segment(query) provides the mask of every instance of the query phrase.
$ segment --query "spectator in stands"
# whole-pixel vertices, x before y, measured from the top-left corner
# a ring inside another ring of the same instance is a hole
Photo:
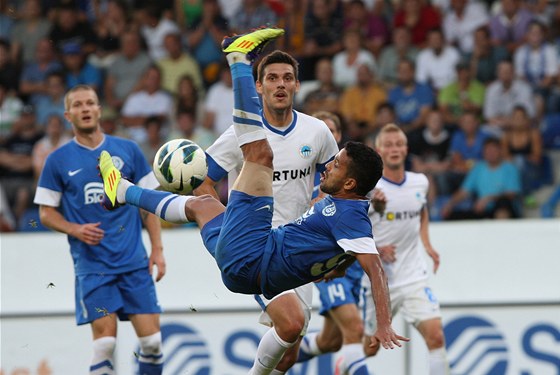
[[[378,71],[378,75],[381,81],[386,87],[391,88],[397,84],[398,78],[397,69],[399,61],[405,59],[412,61],[416,61],[416,57],[418,53],[418,49],[410,43],[410,32],[405,26],[395,27],[392,33],[392,44],[384,47],[379,58]]]
[[[268,5],[262,0],[243,0],[240,6],[234,16],[230,21],[230,26],[231,30],[237,33],[242,33],[248,30],[255,29],[265,25],[275,25],[277,17]]]
[[[424,47],[427,39],[427,34],[429,30],[441,27],[441,16],[438,10],[429,3],[422,0],[402,0],[401,6],[396,12],[393,19],[393,27],[406,27],[410,32],[412,39],[412,43],[416,46],[420,48]]]
[[[497,70],[497,80],[487,87],[484,106],[484,117],[487,123],[499,134],[506,124],[513,111],[514,107],[519,105],[525,107],[530,117],[534,118],[536,113],[533,94],[529,84],[520,79],[515,78],[513,65],[510,60],[505,60],[499,63]]]
[[[424,84],[428,84],[437,91],[450,84],[456,80],[456,66],[460,60],[460,55],[457,49],[452,46],[446,45],[445,39],[441,29],[436,28],[429,31],[427,37],[427,47],[421,50],[418,55],[416,63],[416,81]]]
[[[389,91],[389,96],[388,100],[395,110],[397,123],[405,132],[409,132],[419,128],[425,124],[425,120],[430,109],[435,104],[435,100],[432,90],[428,85],[415,82],[415,64],[410,60],[403,59],[398,62],[398,85]]]
[[[538,126],[533,126],[525,108],[517,105],[514,109],[510,120],[502,138],[502,142],[504,157],[512,162],[518,169],[521,179],[522,193],[527,199],[535,188],[539,187],[541,177],[543,150],[542,139]]]
[[[487,85],[496,79],[497,65],[508,57],[508,52],[506,48],[500,45],[494,46],[491,44],[489,27],[483,26],[474,31],[474,44],[472,52],[464,54],[464,59],[470,63],[472,75],[483,84]]]
[[[6,40],[0,39],[0,82],[11,92],[16,92],[18,87],[19,73],[19,67],[11,61],[10,56],[10,44]]]
[[[340,112],[346,125],[346,132],[348,137],[352,140],[359,141],[363,141],[368,133],[374,130],[375,116],[378,106],[387,101],[387,94],[384,88],[375,82],[375,73],[368,64],[363,64],[358,67],[357,74],[357,81],[356,85],[350,86],[344,90],[340,99]]]
[[[413,133],[409,138],[409,147],[411,159],[411,167],[412,171],[425,174],[430,181],[428,193],[428,201],[431,203],[435,202],[436,196],[442,191],[449,191],[449,187],[445,186],[447,182],[446,176],[450,168],[449,151],[451,140],[451,132],[445,128],[443,117],[437,107],[433,107],[430,111],[427,117],[425,128],[420,132]]]
[[[524,79],[530,84],[534,94],[536,95],[536,117],[541,118],[545,111],[555,105],[553,100],[547,107],[546,103],[551,96],[551,90],[558,76],[560,60],[556,50],[553,45],[547,42],[546,38],[546,27],[538,21],[534,20],[528,26],[526,37],[526,42],[517,48],[514,55],[514,61],[516,76]]]
[[[141,26],[141,33],[148,46],[148,52],[153,61],[157,61],[167,56],[167,52],[164,46],[164,39],[167,34],[174,33],[180,33],[180,30],[174,22],[164,17],[163,16],[163,9],[161,4],[154,2],[146,2],[143,7],[139,10],[138,16]]]
[[[518,172],[514,165],[503,159],[500,140],[490,137],[485,140],[483,150],[484,160],[477,162],[465,179],[461,187],[442,208],[442,217],[450,219],[468,219],[491,218],[502,219],[519,217],[518,200],[521,188]],[[469,197],[473,197],[475,202],[466,210],[454,210],[455,206]]]
[[[96,36],[90,24],[80,19],[78,10],[73,2],[60,2],[56,9],[54,24],[49,34],[49,38],[58,52],[62,51],[64,46],[69,43],[81,45],[85,54],[93,53],[96,49],[97,43]]]
[[[8,92],[7,86],[0,81],[0,143],[12,132],[12,126],[16,120],[20,117],[21,112],[23,108],[23,102],[14,94]]]
[[[142,50],[140,34],[133,30],[129,30],[120,36],[120,51],[111,65],[107,68],[104,92],[106,104],[114,110],[120,110],[124,102],[129,94],[139,89],[141,84],[141,80],[145,72],[151,64],[151,60],[147,53]]]
[[[41,139],[43,135],[36,125],[34,109],[30,104],[23,108],[21,116],[13,126],[13,130],[10,136],[0,144],[0,182],[5,189],[8,201],[17,221],[23,214],[31,202],[31,193],[34,188],[34,180],[32,164],[32,151],[35,144]]]
[[[182,29],[188,29],[192,27],[194,23],[198,21],[203,15],[204,8],[203,7],[204,0],[174,0],[174,19],[177,25]]]
[[[219,69],[223,55],[221,48],[221,43],[224,36],[228,34],[228,26],[227,21],[222,15],[220,6],[216,0],[204,0],[202,16],[196,20],[190,28],[187,28],[188,36],[187,43],[194,57],[198,63],[206,85],[213,83],[219,78]]]
[[[489,18],[488,13],[484,5],[476,1],[462,0],[451,0],[451,8],[445,12],[443,23],[443,29],[447,42],[455,46],[463,53],[472,53],[474,46],[474,33],[480,27],[487,24]]]
[[[156,62],[162,74],[162,88],[175,96],[177,94],[178,84],[181,77],[185,75],[191,76],[197,90],[202,94],[204,90],[204,85],[199,66],[194,58],[183,50],[182,46],[180,33],[170,33],[165,36],[164,41],[164,46],[167,52],[167,56]]]
[[[201,112],[202,102],[201,104],[199,93],[196,88],[192,77],[188,75],[183,75],[180,79],[178,84],[177,95],[175,99],[175,107],[173,113],[177,113],[183,111],[192,112],[197,120]]]
[[[107,0],[104,11],[100,14],[95,23],[94,30],[97,37],[97,47],[94,53],[89,56],[89,60],[91,64],[101,69],[105,69],[112,64],[121,48],[121,36],[126,32],[129,25],[128,9],[124,0]]]
[[[450,162],[449,173],[446,174],[446,180],[439,189],[439,194],[448,195],[456,191],[462,182],[464,178],[476,162],[482,159],[482,154],[483,144],[486,138],[488,138],[488,134],[481,129],[478,115],[470,111],[465,111],[461,116],[459,120],[459,128],[452,134],[450,149]]]
[[[201,148],[206,149],[213,144],[217,137],[213,132],[199,125],[193,113],[184,111],[181,111],[177,113],[175,121],[176,123],[176,128],[169,138],[169,139],[184,138],[191,140],[200,146]]]
[[[277,48],[288,53],[298,60],[300,59],[304,52],[305,34],[305,18],[307,2],[296,0],[286,0],[283,2],[284,8],[283,14],[279,17],[277,25],[285,30],[285,34],[277,40]]]
[[[204,105],[204,112],[202,120],[202,126],[213,133],[217,137],[221,135],[231,124],[231,110],[234,99],[231,72],[228,66],[224,63],[221,68],[220,75],[220,80],[212,85],[209,89]]]
[[[0,39],[8,40],[11,34],[11,31],[15,23],[14,16],[14,11],[13,7],[10,7],[7,1],[0,1]]]
[[[19,93],[28,98],[28,101],[33,104],[42,96],[46,95],[47,88],[46,85],[46,78],[49,73],[56,71],[60,71],[64,68],[56,58],[52,43],[47,39],[41,39],[37,45],[35,55],[35,62],[26,65],[23,70],[21,77],[19,88]]]
[[[484,102],[485,92],[485,86],[477,80],[472,78],[470,68],[467,62],[462,61],[456,66],[457,76],[457,80],[441,89],[438,94],[438,104],[443,115],[445,123],[451,125],[457,125],[460,117],[465,111],[470,111],[481,115]]]
[[[310,0],[310,10],[307,15],[305,21],[305,39],[304,54],[300,62],[300,81],[312,79],[315,65],[318,60],[323,57],[331,57],[342,49],[342,40],[343,20],[340,12],[337,12],[337,3],[332,0]]]
[[[71,140],[72,138],[66,128],[64,117],[53,113],[47,119],[44,127],[45,129],[45,134],[34,146],[31,154],[34,178],[37,181],[43,168],[46,159],[49,154],[56,149]]]
[[[145,119],[144,127],[146,132],[146,139],[138,144],[144,156],[150,165],[153,165],[154,158],[161,145],[165,144],[165,139],[162,134],[162,129],[164,124],[162,122],[162,118],[158,116],[151,116]]]
[[[376,57],[378,57],[382,49],[389,40],[389,30],[384,18],[380,15],[374,12],[369,11],[366,7],[364,1],[360,0],[350,0],[345,4],[344,13],[344,30],[354,30],[359,32],[366,48]]]
[[[49,117],[54,114],[63,119],[65,111],[64,98],[66,90],[65,77],[62,72],[53,72],[48,75],[46,79],[47,95],[40,97],[35,106],[36,114],[36,121],[41,129],[45,129]]]
[[[73,87],[80,84],[84,84],[88,85],[97,91],[97,90],[102,88],[103,84],[101,71],[92,65],[87,61],[87,57],[81,45],[77,43],[71,42],[65,44],[62,49],[62,60],[66,75],[66,87]]]
[[[332,61],[329,57],[325,57],[318,60],[315,69],[315,79],[313,80],[302,81],[300,84],[300,89],[296,95],[295,101],[297,108],[302,108],[305,101],[311,95],[312,102],[319,106],[322,110],[337,113],[339,106],[339,100],[342,90],[334,82],[334,75]],[[313,113],[316,111],[307,112],[307,109],[304,113]]]
[[[523,43],[528,27],[534,15],[522,6],[521,0],[500,0],[501,8],[495,15],[491,17],[489,25],[491,34],[492,43],[494,46],[505,45],[510,55],[514,53],[517,48]]]
[[[158,66],[150,66],[146,72],[142,81],[142,88],[138,91],[133,93],[126,99],[121,112],[121,123],[128,129],[128,133],[131,138],[139,143],[145,142],[147,135],[144,125],[148,117],[155,116],[159,117],[164,127],[163,132],[168,131],[169,122],[173,107],[173,102],[171,96],[161,89],[161,74]]]
[[[364,48],[362,48],[362,42],[360,33],[356,30],[348,30],[344,32],[343,39],[343,50],[335,54],[332,60],[333,71],[334,75],[334,83],[343,89],[354,85],[357,83],[357,71],[360,66],[365,65],[374,73],[376,70],[376,63],[375,58],[371,52]]]
[[[12,30],[10,39],[11,43],[11,58],[14,63],[18,63],[29,64],[33,62],[35,58],[35,53],[38,42],[48,36],[51,29],[51,24],[49,20],[42,16],[41,11],[41,4],[40,0],[25,0],[22,13],[22,17],[15,25]]]

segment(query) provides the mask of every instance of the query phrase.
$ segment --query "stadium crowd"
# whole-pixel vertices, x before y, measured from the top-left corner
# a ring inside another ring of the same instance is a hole
[[[430,180],[429,204],[432,220],[523,217],[524,208],[540,205],[543,216],[553,217],[556,203],[560,200],[560,186],[547,202],[536,202],[534,192],[542,186],[552,184],[554,166],[549,149],[560,148],[560,2],[544,0],[395,0],[26,0],[0,0],[0,231],[27,231],[40,229],[36,206],[32,202],[37,180],[48,153],[71,139],[71,126],[64,118],[64,93],[76,84],[89,84],[101,95],[103,112],[101,124],[105,132],[136,140],[150,163],[161,144],[172,138],[189,138],[206,148],[230,125],[233,102],[231,75],[219,46],[224,36],[265,25],[277,25],[287,31],[274,47],[292,54],[300,64],[301,89],[296,98],[297,109],[309,114],[322,109],[339,114],[343,122],[343,141],[359,140],[372,145],[379,128],[393,121],[407,133],[410,148],[409,169],[426,174]]]

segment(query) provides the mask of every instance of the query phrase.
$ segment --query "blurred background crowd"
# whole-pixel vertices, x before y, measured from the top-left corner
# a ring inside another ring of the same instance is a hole
[[[409,137],[409,169],[427,174],[431,183],[428,202],[433,220],[484,218],[553,217],[560,197],[560,188],[553,183],[560,166],[560,73],[560,2],[552,0],[386,0],[0,0],[0,226],[2,231],[32,231],[41,229],[36,208],[32,202],[36,182],[48,153],[73,138],[70,125],[64,118],[64,91],[77,84],[88,84],[97,89],[102,105],[101,125],[105,132],[136,140],[150,163],[161,144],[172,138],[189,138],[206,148],[230,125],[233,100],[231,77],[219,45],[224,36],[265,25],[277,25],[287,31],[274,47],[290,53],[300,62],[301,91],[296,96],[295,109],[311,114],[321,109],[340,115],[345,140],[357,140],[373,144],[377,130],[388,122],[396,122]],[[227,199],[226,186],[222,185],[221,194]]]

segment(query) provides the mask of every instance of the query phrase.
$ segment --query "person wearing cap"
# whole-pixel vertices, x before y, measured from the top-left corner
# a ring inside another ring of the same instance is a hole
[[[73,87],[82,84],[89,85],[95,90],[96,90],[102,87],[102,76],[99,70],[86,61],[85,55],[81,45],[78,43],[70,42],[62,45],[62,62],[67,73],[66,78],[66,87]]]

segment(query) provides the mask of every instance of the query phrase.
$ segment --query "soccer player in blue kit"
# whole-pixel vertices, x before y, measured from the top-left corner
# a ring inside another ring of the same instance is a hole
[[[302,362],[325,353],[339,351],[335,365],[335,374],[364,375],[369,374],[365,361],[366,357],[362,344],[364,329],[359,307],[363,270],[358,262],[354,262],[346,270],[342,277],[329,278],[315,284],[319,292],[321,303],[319,314],[323,316],[323,325],[320,331],[310,332],[305,335],[300,346],[297,361]],[[340,119],[334,114],[324,111],[312,114],[326,123],[338,143],[342,137]]]
[[[165,264],[161,239],[160,221],[158,217],[131,206],[117,212],[108,211],[99,204],[103,197],[103,186],[99,179],[96,167],[101,150],[109,150],[113,155],[113,162],[123,173],[140,186],[155,188],[159,185],[138,146],[131,141],[103,134],[99,122],[101,111],[97,95],[90,86],[78,85],[69,90],[65,98],[65,117],[72,125],[75,138],[49,155],[39,180],[34,202],[40,205],[40,219],[43,225],[60,232],[67,234],[75,270],[76,321],[78,325],[90,323],[93,336],[93,355],[89,375],[115,374],[113,354],[116,342],[117,319],[130,320],[139,338],[140,352],[138,357],[140,374],[157,375],[162,374],[163,358],[159,316],[161,312],[151,274],[155,264],[158,271],[156,280],[160,280],[165,274]],[[149,234],[151,245],[151,253],[149,258],[142,242],[142,220]]]
[[[379,344],[386,348],[393,348],[408,340],[393,331],[389,314],[390,309],[385,276],[373,239],[368,213],[369,201],[364,197],[382,175],[382,163],[380,157],[371,149],[360,143],[349,142],[326,167],[321,179],[321,189],[330,196],[318,202],[293,222],[273,229],[271,224],[274,205],[272,196],[273,154],[264,132],[250,64],[265,44],[283,33],[282,29],[261,29],[248,34],[226,38],[223,44],[232,73],[234,89],[234,129],[244,157],[243,167],[233,186],[227,209],[212,196],[184,196],[141,188],[122,178],[107,151],[101,154],[99,165],[104,184],[104,191],[109,204],[113,207],[126,203],[143,208],[171,222],[195,221],[199,226],[206,247],[216,261],[222,273],[223,282],[231,291],[246,294],[262,294],[269,299],[280,293],[319,279],[346,266],[347,262],[355,257],[371,280],[378,324],[376,333],[372,337],[372,345]],[[272,328],[265,335],[273,338],[266,352],[258,352],[250,374],[271,374],[285,351],[297,342],[298,337],[283,337]]]

